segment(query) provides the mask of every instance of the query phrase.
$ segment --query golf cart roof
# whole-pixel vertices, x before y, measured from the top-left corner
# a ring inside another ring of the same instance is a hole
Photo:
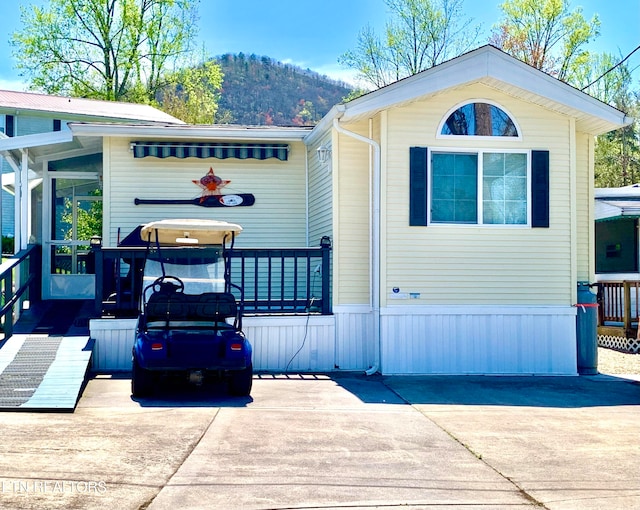
[[[242,226],[223,221],[202,219],[166,219],[148,223],[141,228],[141,236],[142,240],[149,240],[153,243],[157,242],[163,245],[179,246],[190,245],[222,245],[226,241],[230,241],[234,235],[238,235],[242,230]]]

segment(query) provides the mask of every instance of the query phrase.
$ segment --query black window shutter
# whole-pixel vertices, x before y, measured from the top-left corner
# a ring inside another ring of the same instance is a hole
[[[5,134],[10,137],[16,136],[15,135],[15,120],[13,115],[6,115],[5,120]]]
[[[53,119],[53,130],[54,132],[59,131],[61,131],[61,120],[59,119]]]
[[[549,228],[549,151],[534,150],[532,153],[532,175],[531,184],[532,206],[532,227],[537,228]]]
[[[409,222],[410,226],[427,226],[428,196],[428,192],[427,151],[427,147],[410,147],[410,179]]]

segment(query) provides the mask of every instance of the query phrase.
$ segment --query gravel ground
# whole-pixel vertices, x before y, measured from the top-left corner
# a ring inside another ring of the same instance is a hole
[[[640,374],[640,354],[625,353],[610,349],[601,347],[598,347],[598,372],[605,374]]]

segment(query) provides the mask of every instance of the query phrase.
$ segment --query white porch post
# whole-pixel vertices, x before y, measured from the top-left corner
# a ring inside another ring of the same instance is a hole
[[[20,218],[21,211],[22,189],[22,177],[21,179],[22,172],[21,165],[17,164],[14,167],[14,175],[15,173],[14,182],[14,253],[18,253],[21,248],[21,216]]]
[[[0,188],[0,240],[4,232],[3,231],[2,209],[3,205],[3,190],[4,189]],[[2,182],[1,180],[3,176],[3,161],[4,157],[0,156],[0,183]],[[0,248],[0,252],[2,251]]]
[[[24,149],[22,153],[21,186],[21,197],[20,201],[21,209],[20,213],[21,221],[21,236],[20,249],[22,250],[26,249],[29,241],[30,227],[30,197],[31,195],[29,185],[29,166],[28,149]]]
[[[15,207],[14,230],[14,254],[27,248],[29,237],[30,226],[29,222],[30,200],[30,195],[28,178],[29,178],[28,166],[29,162],[28,157],[28,149],[23,149],[22,152],[21,164],[12,164],[15,173],[14,186],[15,191],[14,196]]]

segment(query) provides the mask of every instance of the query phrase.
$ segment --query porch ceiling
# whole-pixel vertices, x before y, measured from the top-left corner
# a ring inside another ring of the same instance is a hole
[[[102,137],[75,137],[69,132],[57,132],[33,135],[29,135],[0,139],[0,155],[12,159],[16,164],[20,164],[23,150],[27,150],[31,169],[38,174],[42,172],[39,164],[46,160],[50,161],[88,154],[102,152]]]

